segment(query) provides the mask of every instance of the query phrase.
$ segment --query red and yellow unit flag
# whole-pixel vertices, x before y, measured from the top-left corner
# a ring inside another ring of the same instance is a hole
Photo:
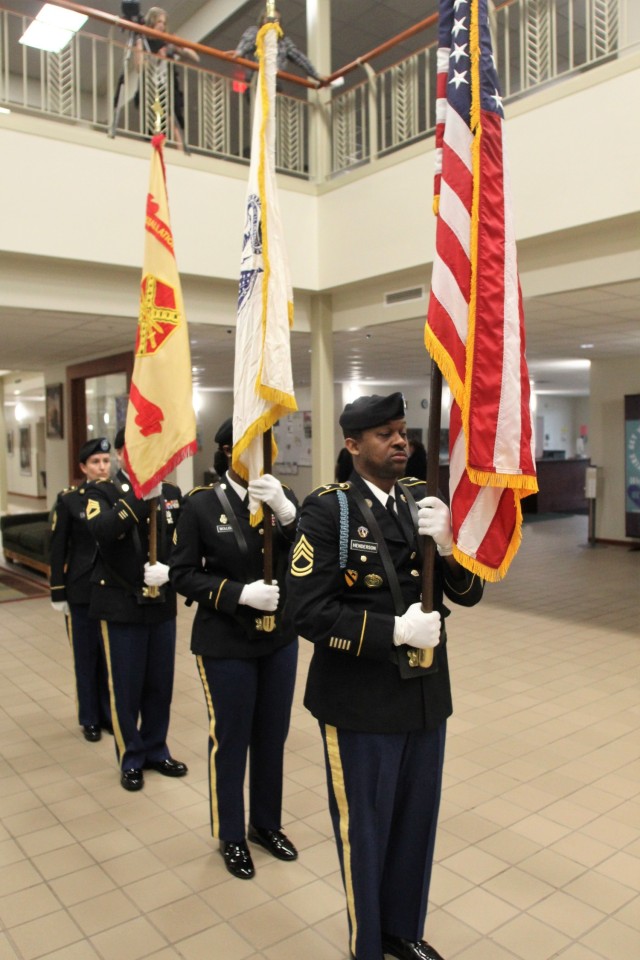
[[[263,470],[263,434],[282,417],[297,410],[293,382],[290,345],[290,330],[293,324],[293,297],[278,201],[275,164],[277,43],[281,31],[278,24],[267,22],[257,35],[257,51],[259,62],[258,85],[254,116],[239,285],[235,357],[232,467],[242,478],[250,480],[258,478]],[[250,502],[251,523],[255,525],[263,518],[261,501]],[[275,461],[277,449],[272,442],[272,454]]]
[[[196,452],[196,425],[192,394],[192,377],[189,338],[170,222],[163,152],[164,134],[152,137],[153,150],[145,222],[145,242],[139,317],[135,348],[135,358],[126,419],[124,460],[136,495],[143,498],[183,460]]]
[[[492,582],[503,578],[521,542],[521,498],[537,491],[528,370],[526,364],[524,317],[518,270],[508,171],[504,159],[504,116],[488,21],[487,0],[440,0],[437,94],[436,165],[434,209],[437,215],[436,248],[425,336],[426,346],[448,382],[452,396],[450,431],[450,494],[455,556],[462,565]]]

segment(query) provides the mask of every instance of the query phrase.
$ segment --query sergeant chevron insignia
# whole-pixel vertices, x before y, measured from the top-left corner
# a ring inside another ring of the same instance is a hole
[[[87,519],[91,519],[100,513],[100,503],[90,498],[87,503],[86,511],[86,515]]]
[[[314,559],[314,548],[303,534],[295,547],[292,555],[291,572],[292,576],[301,577],[306,576],[312,572]]]

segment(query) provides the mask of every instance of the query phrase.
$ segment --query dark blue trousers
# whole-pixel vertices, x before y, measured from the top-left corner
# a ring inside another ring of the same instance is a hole
[[[170,756],[166,741],[169,723],[174,674],[176,630],[175,618],[158,624],[132,624],[100,621],[109,675],[113,727],[117,758],[122,770],[143,768],[146,761],[161,761]]]
[[[404,734],[375,734],[340,729],[320,723],[325,749],[329,802],[347,900],[351,952],[359,960],[382,960],[381,932],[415,941],[423,938],[441,789],[446,723],[432,731],[417,731]]]
[[[273,830],[281,829],[284,746],[288,734],[296,671],[298,645],[296,640],[270,654],[250,659],[219,659],[201,656],[196,657],[205,695],[209,717],[208,747],[211,827],[213,837],[237,843],[246,837],[246,824],[243,792],[247,760],[249,754],[249,821],[256,827]]]
[[[95,725],[101,727],[111,726],[111,716],[108,677],[99,622],[88,617],[89,605],[69,604],[69,615],[65,618],[67,631],[73,657],[78,715],[78,721],[81,726]]]

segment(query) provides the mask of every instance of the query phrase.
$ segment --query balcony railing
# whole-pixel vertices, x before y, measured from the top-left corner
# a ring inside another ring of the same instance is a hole
[[[112,136],[147,137],[155,130],[157,101],[163,106],[162,127],[170,142],[184,145],[185,150],[243,163],[248,162],[251,133],[252,88],[243,71],[211,56],[213,67],[170,62],[146,52],[141,67],[133,55],[134,33],[112,29],[107,37],[81,31],[61,53],[49,53],[25,47],[17,42],[31,20],[5,9],[0,10],[0,105],[102,130]],[[308,150],[310,126],[319,110],[326,110],[330,137],[329,176],[335,176],[431,135],[435,130],[436,17],[417,25],[424,45],[409,56],[376,72],[373,63],[382,47],[336,73],[364,73],[362,80],[334,91],[326,106],[314,99],[307,99],[302,80],[299,96],[278,93],[276,162],[281,173],[314,179]],[[494,46],[506,102],[618,55],[622,47],[621,28],[623,11],[636,0],[507,0],[497,6],[493,20]],[[176,113],[182,118],[183,130],[175,124]]]
[[[508,0],[497,5],[492,26],[494,45],[504,100],[509,102],[544,85],[596,65],[618,54],[621,47],[622,8],[639,0]],[[367,79],[335,95],[331,101],[332,161],[331,174],[337,174],[406,146],[435,132],[435,97],[437,25],[432,17],[425,23],[425,32],[433,38],[422,49],[403,60],[375,74],[367,63]]]
[[[209,68],[168,60],[145,50],[141,64],[135,54],[136,34],[103,37],[84,31],[77,34],[59,54],[38,50],[18,43],[32,19],[6,10],[0,10],[0,103],[12,109],[104,130],[111,136],[148,137],[156,130],[156,102],[161,106],[160,130],[166,134],[169,143],[183,145],[186,152],[196,152],[232,161],[248,162],[251,136],[250,116],[255,80],[250,75],[230,76]],[[280,93],[277,98],[276,165],[282,172],[308,178],[309,102],[301,97]]]

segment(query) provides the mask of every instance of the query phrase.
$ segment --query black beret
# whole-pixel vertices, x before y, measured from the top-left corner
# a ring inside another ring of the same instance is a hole
[[[357,431],[372,428],[396,419],[403,419],[405,415],[405,401],[402,393],[397,392],[385,397],[376,395],[358,397],[355,401],[346,405],[339,419],[339,423],[346,437],[351,430]]]
[[[114,443],[114,449],[119,450],[123,448],[125,444],[125,432],[124,428],[120,428],[117,432],[115,436]]]
[[[80,463],[85,463],[89,457],[97,453],[109,453],[111,446],[107,438],[102,437],[98,437],[85,442],[80,449],[78,459]]]
[[[229,417],[221,424],[216,433],[214,439],[215,443],[221,446],[226,446],[224,445],[232,446],[233,442],[233,436],[232,432],[233,428],[233,421],[232,417]]]

